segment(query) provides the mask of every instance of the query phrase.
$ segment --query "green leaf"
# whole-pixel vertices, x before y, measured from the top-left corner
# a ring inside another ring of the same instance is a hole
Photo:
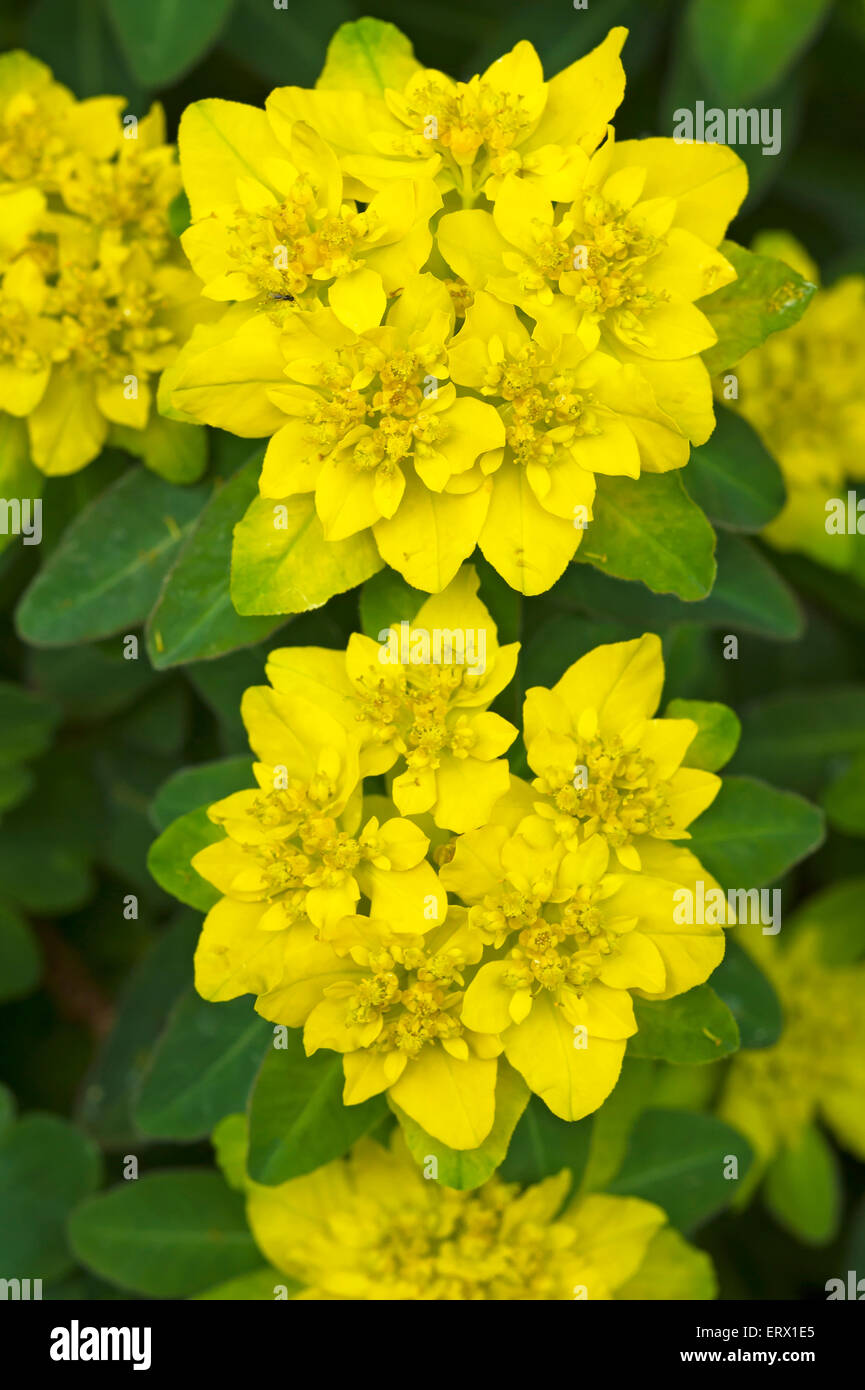
[[[720,530],[717,540],[718,577],[712,593],[700,610],[695,606],[687,615],[736,632],[744,630],[781,640],[793,640],[802,635],[804,619],[795,594],[760,551],[742,537]]]
[[[0,766],[4,767],[34,758],[43,753],[50,743],[59,718],[59,710],[53,702],[12,682],[0,681]]]
[[[401,91],[420,65],[416,62],[410,40],[394,25],[374,18],[363,18],[344,24],[339,28],[328,46],[326,63],[316,84],[318,88],[328,90],[358,90],[369,96],[382,98],[389,87]]]
[[[715,801],[690,827],[691,838],[685,845],[725,889],[758,887],[773,882],[820,845],[824,837],[823,817],[819,809],[796,794],[779,791],[751,777],[724,777],[722,787]]]
[[[34,649],[29,653],[29,672],[32,679],[42,692],[60,704],[66,717],[78,723],[102,721],[129,705],[158,683],[159,677],[145,660],[124,658],[125,643],[120,637],[98,645],[84,645],[66,648]]]
[[[15,764],[4,765],[0,762],[0,814],[14,808],[29,796],[34,784],[33,773],[26,766]]]
[[[718,342],[701,355],[711,375],[722,373],[733,367],[748,352],[762,343],[771,333],[790,327],[801,318],[816,288],[784,262],[750,252],[733,242],[723,241],[719,250],[733,265],[737,273],[736,280],[698,301],[698,307],[708,318],[718,337]]]
[[[754,702],[743,713],[743,733],[736,759],[736,767],[803,791],[816,791],[833,771],[841,771],[847,758],[865,754],[865,685],[852,684],[837,686],[823,686],[813,690],[779,692]]]
[[[16,620],[21,638],[38,646],[64,645],[95,640],[135,626],[143,620],[157,598],[161,582],[183,539],[197,517],[208,491],[203,487],[179,489],[143,469],[131,469],[73,520],[59,545],[25,593],[17,609]]]
[[[340,541],[326,542],[312,496],[304,494],[278,502],[258,496],[235,527],[231,566],[231,598],[239,614],[250,615],[296,613],[319,607],[334,595],[355,587],[383,567],[370,531]]]
[[[377,640],[379,632],[404,620],[411,621],[429,596],[409,586],[399,573],[388,568],[380,570],[361,586],[359,597],[361,630],[367,636]]]
[[[206,846],[224,838],[224,831],[208,819],[206,805],[181,816],[167,827],[152,845],[147,858],[148,870],[159,885],[182,902],[206,913],[222,896],[213,886],[198,875],[191,863],[193,856]]]
[[[303,1287],[300,1283],[272,1267],[265,1267],[251,1273],[226,1281],[193,1296],[194,1301],[210,1300],[229,1301],[274,1301],[279,1290],[279,1298],[285,1298],[284,1289],[289,1296]]]
[[[272,1047],[265,1056],[250,1102],[248,1172],[254,1181],[273,1186],[310,1172],[342,1155],[388,1113],[383,1096],[377,1096],[359,1105],[345,1106],[342,1099],[344,1081],[341,1055],[322,1050],[309,1057],[305,1056],[301,1030],[287,1029],[284,1035],[286,1046]]]
[[[273,1029],[251,1009],[247,998],[216,1004],[207,1002],[190,989],[176,1004],[164,1032],[152,1053],[150,1066],[142,1084],[135,1115],[137,1126],[146,1134],[159,1138],[188,1140],[206,1136],[225,1113],[244,1107]]]
[[[262,4],[260,0],[239,0],[222,39],[222,47],[236,61],[242,63],[273,86],[283,86],[288,82],[309,88],[315,85],[328,40],[340,24],[352,17],[349,0],[319,0],[314,9],[306,10],[300,23],[291,10],[277,9],[271,4]]]
[[[36,936],[26,919],[8,905],[0,904],[0,1001],[18,998],[31,993],[39,982],[42,968],[42,955]]]
[[[626,1052],[617,1084],[600,1109],[586,1120],[580,1122],[581,1127],[590,1124],[590,1140],[586,1162],[580,1185],[583,1192],[606,1190],[610,1180],[620,1169],[626,1153],[631,1133],[638,1117],[651,1101],[657,1069],[656,1062],[629,1057]]]
[[[628,1055],[635,1058],[661,1060],[681,1065],[688,1065],[713,1062],[736,1051],[740,1046],[739,1029],[732,1012],[709,985],[701,984],[669,1000],[657,1001],[634,998],[634,1010],[639,1032],[628,1042]]]
[[[113,1147],[133,1143],[137,1137],[132,1118],[132,1108],[152,1051],[163,1029],[171,1007],[192,982],[192,957],[200,931],[200,920],[184,912],[157,940],[127,978],[117,1006],[116,1019],[85,1079],[78,1116],[79,1123],[98,1137],[102,1143]]]
[[[530,1099],[528,1087],[516,1071],[500,1060],[497,1074],[495,1119],[492,1129],[483,1144],[472,1150],[454,1150],[431,1136],[393,1102],[388,1102],[398,1119],[412,1157],[423,1168],[432,1157],[437,1161],[437,1170],[433,1175],[445,1187],[461,1190],[474,1189],[486,1181],[504,1160],[515,1128]]]
[[[832,0],[694,0],[688,21],[697,57],[712,92],[719,100],[733,104],[750,101],[781,79],[813,38]]]
[[[228,1188],[218,1173],[200,1168],[181,1171],[164,1171],[123,1184],[78,1206],[69,1220],[69,1234],[72,1247],[79,1260],[102,1277],[129,1290],[151,1297],[185,1298],[220,1282],[250,1272],[261,1267],[261,1256],[248,1229],[243,1198]]]
[[[194,767],[183,768],[174,773],[162,784],[150,808],[151,819],[160,831],[165,830],[171,822],[183,815],[224,798],[237,791],[253,786],[252,759],[240,755]]]
[[[92,0],[35,0],[21,16],[24,20],[21,47],[45,62],[52,70],[55,81],[68,85],[79,99],[101,96],[107,92],[121,92],[127,100],[132,111],[143,112],[146,108],[145,96],[129,70],[119,49],[102,6]]]
[[[594,515],[576,557],[619,579],[640,580],[656,593],[673,593],[687,602],[703,598],[711,591],[715,576],[715,534],[702,512],[687,495],[678,472],[662,474],[645,474],[638,479],[619,477],[600,477],[593,507]]]
[[[693,448],[684,476],[685,489],[714,524],[738,531],[760,531],[784,506],[786,492],[780,468],[755,431],[742,416],[716,405],[716,427],[709,440],[701,446]]]
[[[553,602],[581,608],[597,617],[614,619],[629,626],[657,630],[686,616],[689,620],[737,634],[748,631],[779,640],[791,640],[801,635],[805,623],[794,592],[779,576],[774,568],[750,542],[723,529],[717,533],[716,557],[717,576],[712,592],[706,599],[690,603],[684,614],[679,600],[650,593],[641,586],[610,579],[587,565],[571,565],[555,587]]]
[[[149,0],[148,6],[141,6],[137,0],[105,0],[107,14],[122,50],[136,78],[146,87],[161,87],[169,85],[199,61],[216,40],[233,5],[233,0]]]
[[[208,455],[207,448],[207,431],[203,426],[167,418],[154,412],[146,430],[140,431],[117,425],[111,426],[110,442],[143,461],[146,467],[167,481],[181,486],[198,482],[206,471]]]
[[[258,450],[229,481],[218,486],[204,509],[195,528],[178,555],[147,623],[147,648],[152,664],[158,669],[216,657],[233,650],[262,641],[280,624],[271,617],[243,617],[236,612],[231,601],[229,560],[233,527],[257,495],[262,453]]]
[[[842,1204],[840,1164],[833,1148],[817,1127],[813,1125],[806,1128],[795,1145],[788,1145],[777,1154],[767,1171],[763,1193],[766,1205],[775,1218],[798,1239],[810,1245],[823,1245],[832,1240],[839,1230]]]
[[[673,1227],[663,1227],[652,1239],[647,1253],[636,1274],[616,1291],[617,1300],[651,1301],[656,1300],[711,1300],[717,1296],[718,1284],[711,1258],[704,1252],[691,1245]]]
[[[865,751],[853,759],[846,770],[827,788],[822,797],[822,803],[830,823],[833,827],[849,835],[865,835]]]
[[[750,1168],[753,1156],[751,1147],[742,1135],[713,1116],[680,1111],[649,1110],[637,1120],[622,1168],[606,1190],[614,1194],[631,1195],[656,1203],[666,1211],[672,1224],[686,1234],[727,1206],[736,1194],[739,1183],[723,1176],[729,1155],[738,1158],[738,1182],[744,1178]]]
[[[101,1160],[97,1147],[70,1124],[52,1115],[32,1113],[7,1128],[0,1136],[0,1267],[5,1278],[28,1278],[55,1279],[72,1266],[66,1235],[66,1217],[73,1206],[97,1187],[101,1176]]]
[[[780,1002],[773,986],[753,959],[732,937],[727,936],[724,959],[712,974],[711,987],[733,1015],[738,1025],[742,1047],[749,1049],[765,1048],[775,1043],[779,1038],[783,1025],[783,1016]]]
[[[726,764],[736,751],[741,732],[741,724],[735,712],[724,704],[711,702],[674,699],[666,706],[665,717],[676,719],[688,718],[694,720],[698,726],[697,736],[687,750],[683,762],[683,766],[716,772]]]
[[[573,1172],[575,1186],[580,1181],[587,1160],[594,1116],[571,1124],[554,1115],[538,1096],[532,1096],[515,1129],[509,1148],[499,1171],[504,1181],[532,1184],[568,1168]]]
[[[0,1138],[4,1137],[15,1122],[16,1116],[16,1102],[13,1094],[8,1087],[0,1083]]]
[[[5,499],[31,499],[31,503],[41,497],[46,477],[31,463],[26,421],[2,411],[0,415],[0,496]],[[11,528],[0,534],[0,553],[17,539]],[[31,526],[36,519],[32,511],[30,516]]]

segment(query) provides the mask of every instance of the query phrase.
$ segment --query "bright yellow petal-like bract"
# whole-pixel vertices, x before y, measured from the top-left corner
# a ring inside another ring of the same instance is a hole
[[[597,648],[575,663],[552,690],[532,689],[526,698],[524,732],[534,783],[511,776],[504,755],[517,731],[488,707],[514,676],[518,644],[500,645],[473,568],[465,565],[448,588],[373,637],[354,634],[345,652],[293,646],[273,651],[266,669],[272,685],[248,690],[242,704],[260,790],[239,791],[210,807],[210,818],[226,835],[196,853],[193,867],[223,895],[206,918],[196,958],[197,989],[213,1001],[253,992],[259,1013],[275,1023],[303,1029],[306,1053],[327,1049],[342,1054],[347,1106],[387,1092],[396,1112],[453,1150],[478,1150],[494,1129],[501,1055],[556,1115],[572,1121],[596,1111],[616,1085],[628,1039],[637,1031],[632,995],[665,1000],[705,981],[724,956],[723,930],[677,912],[680,896],[718,888],[691,852],[674,843],[717,792],[719,778],[680,765],[698,727],[690,720],[653,719],[664,677],[658,637]],[[363,795],[366,777],[383,777],[387,794]]]
[[[309,492],[327,543],[370,533],[382,559],[412,586],[434,594],[446,589],[476,546],[512,588],[531,596],[549,590],[573,558],[592,518],[597,478],[679,470],[714,427],[711,383],[700,356],[717,338],[698,301],[736,277],[717,247],[746,192],[745,164],[728,148],[658,139],[617,142],[611,122],[624,93],[623,28],[614,28],[597,48],[548,81],[534,47],[524,40],[467,83],[417,64],[408,41],[388,30],[390,85],[374,90],[337,35],[317,89],[280,88],[262,110],[226,101],[201,101],[185,111],[178,139],[193,221],[182,241],[208,300],[227,306],[218,333],[198,332],[172,367],[162,396],[176,412],[247,436],[270,435],[260,482],[261,495],[276,503]]]
[[[708,1258],[682,1241],[673,1260],[665,1248],[672,1233],[660,1208],[642,1199],[593,1194],[568,1198],[571,1175],[567,1170],[526,1188],[493,1177],[475,1191],[460,1191],[424,1179],[397,1131],[387,1147],[370,1139],[361,1140],[346,1157],[304,1176],[272,1187],[245,1180],[248,1221],[256,1242],[273,1268],[302,1286],[294,1296],[306,1300],[414,1301],[467,1300],[520,1301],[625,1299],[642,1296],[636,1286],[641,1276],[654,1281],[653,1298],[676,1297],[675,1272],[687,1270],[692,1287],[711,1298],[715,1283]]]
[[[27,419],[31,459],[45,475],[76,473],[100,453],[105,443],[118,443],[176,481],[188,481],[205,466],[203,450],[189,450],[187,423],[159,419],[154,402],[158,374],[170,364],[195,323],[211,313],[169,227],[169,207],[183,186],[173,149],[165,143],[164,118],[158,105],[144,119],[120,116],[125,100],[111,96],[78,102],[41,63],[18,51],[0,56],[0,411]],[[183,463],[195,455],[201,466]]]

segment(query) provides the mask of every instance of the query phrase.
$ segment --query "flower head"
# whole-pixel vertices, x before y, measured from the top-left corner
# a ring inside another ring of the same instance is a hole
[[[781,467],[787,487],[787,502],[778,516],[764,529],[768,539],[780,549],[804,549],[826,564],[845,569],[851,558],[846,540],[827,533],[825,499],[840,495],[846,481],[865,479],[865,367],[860,346],[865,327],[865,276],[849,275],[815,294],[803,318],[784,333],[771,335],[764,344],[748,353],[735,369],[740,383],[735,407],[753,425]],[[795,239],[783,233],[764,233],[757,239],[754,250],[780,258],[812,282],[819,284],[819,270]]]
[[[820,927],[805,924],[783,943],[773,936],[749,938],[747,945],[776,988],[783,1009],[784,1027],[778,1042],[768,1048],[742,1050],[731,1062],[719,1112],[751,1140],[759,1157],[754,1178],[785,1149],[795,1149],[811,1126],[821,1120],[834,1134],[840,1144],[860,1158],[865,1158],[865,1125],[863,1121],[863,1088],[865,1084],[865,1050],[859,1023],[865,967],[861,962],[830,967],[824,960]]]
[[[502,756],[518,731],[487,707],[510,681],[516,666],[519,643],[500,647],[491,614],[477,596],[478,578],[472,566],[465,566],[442,594],[427,600],[411,620],[380,632],[378,642],[355,633],[344,654],[323,649],[289,647],[271,652],[266,673],[277,691],[302,693],[355,729],[360,740],[360,765],[363,776],[398,770],[389,792],[402,815],[432,813],[436,826],[459,832],[481,825],[508,787],[509,770]]]
[[[274,501],[312,493],[320,535],[367,562],[371,547],[412,586],[437,594],[477,547],[512,587],[532,595],[550,588],[573,557],[591,519],[597,477],[679,469],[714,427],[710,379],[700,355],[717,337],[696,302],[736,277],[717,247],[746,190],[745,166],[729,148],[654,140],[616,142],[610,122],[623,93],[622,29],[614,29],[597,49],[547,83],[532,45],[524,42],[466,84],[420,66],[393,27],[359,20],[388,51],[388,85],[378,92],[342,51],[355,40],[337,35],[317,89],[279,88],[262,111],[226,102],[200,102],[185,113],[180,134],[181,161],[194,220],[183,242],[210,298],[235,301],[217,325],[198,330],[167,375],[164,398],[176,412],[248,436],[272,435],[261,477],[261,495]]]
[[[406,79],[401,87],[387,87],[382,99],[336,86],[309,92],[292,87],[275,90],[267,104],[273,120],[306,120],[328,136],[340,153],[344,169],[361,185],[377,188],[413,169],[433,172],[443,194],[455,189],[468,203],[481,195],[494,200],[504,175],[512,174],[557,200],[573,196],[591,152],[601,141],[624,92],[625,76],[619,56],[627,31],[615,27],[599,46],[546,83],[537,50],[525,39],[468,82],[457,81],[437,70],[424,68],[411,59],[406,64]],[[345,120],[346,101],[351,102],[352,120]]]
[[[424,1178],[395,1134],[388,1149],[372,1140],[360,1141],[347,1157],[273,1188],[246,1181],[248,1219],[257,1244],[274,1267],[301,1283],[300,1300],[404,1301],[473,1300],[517,1301],[637,1298],[647,1281],[654,1281],[654,1297],[676,1296],[675,1272],[687,1270],[695,1281],[712,1283],[708,1260],[670,1231],[662,1209],[641,1199],[598,1194],[567,1196],[572,1177],[567,1170],[524,1189],[495,1177],[472,1192],[456,1191]]]
[[[118,112],[125,103],[112,97],[79,103],[36,61],[15,52],[0,59],[0,176],[4,227],[0,249],[0,409],[27,419],[32,459],[45,474],[74,473],[97,455],[109,437],[152,461],[167,433],[179,428],[156,417],[153,399],[156,376],[171,362],[200,312],[194,277],[183,266],[169,229],[168,206],[182,187],[171,147],[164,145],[164,119],[158,106],[137,125],[134,139],[123,139]]]
[[[666,999],[703,982],[724,956],[723,932],[718,925],[682,925],[675,911],[679,890],[708,877],[693,854],[669,843],[714,795],[719,779],[677,766],[697,727],[692,721],[651,721],[664,676],[657,637],[599,648],[572,667],[554,691],[531,690],[526,702],[526,742],[544,773],[533,787],[509,775],[502,753],[515,732],[485,706],[512,674],[515,651],[499,649],[472,570],[464,570],[453,589],[427,602],[400,635],[409,645],[392,672],[379,657],[398,637],[391,627],[382,646],[355,637],[347,653],[286,648],[273,654],[268,671],[275,688],[248,690],[243,705],[261,791],[239,792],[209,810],[227,836],[197,853],[192,864],[225,895],[207,916],[196,958],[196,986],[207,999],[228,999],[252,991],[259,1013],[276,1023],[303,1028],[306,1052],[326,1048],[343,1055],[345,1104],[355,1105],[381,1093],[430,1135],[454,1149],[477,1149],[494,1127],[500,1053],[555,1114],[572,1121],[596,1110],[616,1084],[628,1038],[637,1030],[630,992]],[[596,715],[591,734],[608,740],[590,759],[591,803],[558,805],[547,757],[568,751],[572,716],[585,732],[584,708],[569,709],[573,691]],[[490,668],[472,674],[430,661],[429,639],[456,610],[490,633]],[[464,831],[449,841],[437,835],[436,871],[428,860],[429,838],[411,818],[432,812],[437,826]],[[362,797],[362,777],[396,771],[388,798]],[[426,637],[426,661],[414,666],[412,643]]]

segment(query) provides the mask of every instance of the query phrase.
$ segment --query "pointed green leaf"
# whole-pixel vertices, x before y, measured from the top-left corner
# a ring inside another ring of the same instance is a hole
[[[250,1100],[248,1172],[254,1181],[273,1186],[307,1173],[347,1153],[353,1143],[388,1115],[384,1097],[377,1096],[359,1105],[345,1106],[342,1099],[344,1080],[341,1054],[320,1050],[308,1058],[304,1051],[301,1030],[289,1029],[285,1033],[286,1047],[272,1047],[265,1056]]]
[[[779,791],[751,777],[724,777],[722,787],[715,801],[690,827],[691,839],[684,843],[725,889],[758,887],[774,881],[820,845],[824,837],[823,817],[818,808],[796,794]]]
[[[637,1196],[656,1203],[666,1211],[672,1224],[686,1233],[706,1221],[731,1202],[751,1165],[753,1155],[751,1147],[742,1135],[713,1116],[680,1111],[648,1110],[638,1121],[633,1131],[624,1163],[607,1190],[614,1194]],[[738,1180],[724,1176],[731,1168],[730,1157],[737,1158]]]
[[[738,1024],[730,1010],[709,985],[703,983],[672,999],[657,1001],[634,997],[634,1011],[639,1031],[628,1042],[628,1057],[662,1060],[682,1065],[688,1065],[713,1062],[736,1051],[740,1044]]]
[[[708,318],[718,337],[718,342],[701,355],[710,373],[716,375],[733,367],[748,352],[762,343],[770,334],[789,327],[800,319],[817,288],[782,261],[753,253],[731,241],[723,241],[719,249],[736,269],[738,279],[698,301],[698,307]]]
[[[672,593],[687,601],[702,599],[710,592],[715,576],[715,535],[704,514],[688,496],[677,472],[662,474],[646,474],[637,479],[618,477],[599,477],[592,519],[575,558],[592,564],[605,573],[621,579],[640,580],[656,593]]]
[[[189,489],[175,487],[140,467],[130,470],[79,513],[23,597],[16,612],[17,627],[24,640],[40,647],[93,641],[136,626],[144,619],[157,597],[164,576],[203,506],[208,490],[204,485]]]
[[[711,702],[674,699],[666,706],[665,717],[676,719],[686,718],[694,720],[698,726],[697,736],[687,750],[683,762],[683,766],[715,772],[724,766],[735,753],[741,733],[741,724],[735,712],[724,704]]]
[[[297,613],[320,607],[334,595],[355,587],[383,567],[370,531],[340,541],[326,542],[311,495],[300,495],[278,502],[257,496],[235,528],[231,567],[231,598],[239,614],[250,615]]]
[[[230,558],[233,527],[257,496],[262,453],[258,449],[229,481],[217,486],[192,532],[176,559],[147,623],[147,649],[152,663],[156,669],[208,659],[263,640],[279,625],[279,618],[242,616],[235,611],[230,595]]]
[[[716,427],[709,440],[693,450],[683,478],[686,490],[714,524],[738,531],[759,531],[774,518],[784,505],[786,494],[783,477],[778,465],[748,421],[731,411],[716,405]]]
[[[185,1298],[221,1282],[253,1271],[261,1267],[261,1256],[248,1229],[243,1197],[226,1186],[219,1174],[202,1168],[162,1172],[123,1183],[106,1193],[88,1199],[76,1208],[69,1221],[70,1244],[80,1261],[102,1277],[119,1286],[150,1297]]]
[[[368,17],[342,25],[330,41],[325,66],[316,84],[318,88],[328,90],[356,90],[370,96],[382,98],[389,87],[401,91],[420,66],[415,59],[410,41],[394,24]]]

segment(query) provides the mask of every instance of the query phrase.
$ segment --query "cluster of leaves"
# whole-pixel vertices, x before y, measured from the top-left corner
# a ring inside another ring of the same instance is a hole
[[[3,622],[0,697],[0,982],[6,1022],[0,1056],[25,1113],[16,1121],[10,1095],[0,1096],[0,1272],[39,1271],[52,1297],[197,1296],[226,1281],[254,1276],[262,1264],[238,1196],[214,1169],[206,1140],[227,1113],[248,1113],[250,1177],[271,1186],[308,1173],[394,1121],[383,1102],[345,1109],[339,1059],[327,1051],[306,1059],[295,1031],[279,1045],[246,1000],[210,1005],[192,989],[192,949],[212,894],[190,867],[211,802],[249,784],[250,760],[238,713],[240,692],[258,682],[276,631],[280,645],[343,646],[354,629],[374,636],[419,597],[387,569],[313,614],[286,618],[290,603],[243,616],[232,601],[228,560],[234,527],[256,497],[263,447],[211,431],[211,470],[205,481],[181,488],[110,450],[79,478],[46,483],[44,544],[37,550],[5,549],[0,586],[13,622]],[[596,644],[660,632],[668,671],[666,714],[698,718],[704,768],[733,760],[721,794],[695,827],[691,847],[722,887],[773,885],[826,933],[829,965],[861,958],[861,838],[865,833],[865,605],[856,582],[802,558],[771,553],[756,538],[785,500],[780,470],[752,428],[719,402],[717,430],[681,473],[604,481],[579,559],[550,593],[522,602],[481,562],[482,592],[504,640],[524,641],[518,680],[494,708],[517,722],[524,689],[549,684]],[[451,1152],[419,1131],[410,1147],[418,1161],[434,1151],[443,1183],[470,1190],[499,1168],[505,1179],[530,1183],[569,1167],[578,1189],[641,1196],[665,1208],[673,1224],[718,1255],[724,1295],[798,1294],[864,1255],[861,1214],[839,1254],[842,1179],[852,1201],[863,1194],[862,1173],[823,1140],[778,1168],[766,1200],[796,1244],[757,1219],[733,1216],[718,1154],[736,1155],[743,1179],[753,1158],[746,1138],[711,1112],[720,1079],[734,1054],[772,1047],[783,1027],[779,999],[760,967],[733,942],[710,982],[667,1004],[644,1003],[618,1088],[599,1112],[573,1125],[557,1120],[534,1098],[522,1114],[503,1097],[500,1123],[481,1152]],[[856,269],[865,232],[852,137],[824,147],[819,127],[793,135],[806,90],[819,118],[840,98],[838,54],[864,34],[854,7],[817,1],[796,7],[697,0],[686,6],[611,0],[562,28],[560,4],[484,4],[376,8],[381,17],[404,21],[427,62],[472,73],[527,35],[552,72],[591,48],[614,22],[630,25],[631,124],[669,130],[672,109],[696,101],[784,106],[785,150],[777,161],[745,148],[752,188],[736,238],[744,243],[759,226],[793,221],[825,264]],[[82,97],[120,88],[139,110],[154,93],[166,101],[172,129],[185,103],[213,90],[257,103],[272,83],[313,84],[331,31],[359,13],[347,0],[332,0],[292,23],[266,0],[138,4],[130,0],[37,0],[4,16],[2,37],[37,54]],[[776,308],[790,270],[725,242],[739,278],[703,304],[720,338],[706,363],[717,376],[805,311],[809,290],[799,277],[792,307]],[[282,595],[311,561],[300,540],[274,559]],[[127,1154],[137,1155],[144,1175],[100,1197],[102,1181],[121,1179]]]

